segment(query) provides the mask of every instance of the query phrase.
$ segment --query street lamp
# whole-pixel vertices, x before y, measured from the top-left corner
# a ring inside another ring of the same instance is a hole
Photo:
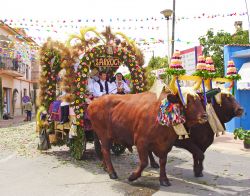
[[[160,12],[160,13],[164,15],[164,16],[167,21],[167,33],[168,47],[168,62],[170,65],[170,47],[169,32],[169,19],[173,12],[171,9],[166,9]]]

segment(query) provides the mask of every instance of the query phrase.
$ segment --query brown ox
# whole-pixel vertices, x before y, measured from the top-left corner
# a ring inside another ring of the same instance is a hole
[[[104,166],[107,170],[111,179],[116,179],[117,175],[113,167],[110,156],[110,144],[113,142],[119,143],[125,146],[130,150],[134,144],[136,146],[139,155],[140,163],[137,169],[129,176],[129,181],[133,181],[140,177],[141,173],[148,163],[148,152],[151,151],[160,158],[160,184],[164,186],[169,186],[170,184],[166,174],[165,168],[167,159],[167,154],[171,149],[177,137],[177,136],[173,128],[160,125],[156,120],[160,105],[162,99],[167,97],[170,102],[180,101],[178,95],[173,95],[169,93],[162,93],[159,100],[154,93],[147,92],[133,95],[110,95],[104,96],[95,100],[89,105],[88,110],[89,117],[92,123],[93,128],[101,142]],[[205,112],[199,99],[199,97],[188,95],[187,98],[187,106],[184,110],[186,114],[186,126],[190,127],[196,124],[206,122],[207,118],[207,114]]]
[[[208,147],[213,143],[214,139],[214,133],[211,127],[207,121],[205,124],[195,126],[190,129],[190,138],[183,140],[175,140],[174,146],[186,149],[193,155],[193,169],[195,177],[202,177],[203,175],[202,170],[203,172],[203,162],[205,157],[204,154]],[[232,95],[220,93],[221,99],[221,104],[216,103],[215,100],[213,106],[216,113],[219,119],[223,126],[233,118],[235,117],[239,117],[243,114],[244,110],[243,109]],[[152,167],[157,168],[160,166],[155,162],[152,153],[149,153],[150,162]],[[211,102],[210,97],[208,102]]]

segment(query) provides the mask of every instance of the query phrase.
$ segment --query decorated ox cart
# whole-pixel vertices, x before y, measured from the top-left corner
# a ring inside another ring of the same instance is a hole
[[[144,81],[143,58],[142,54],[133,41],[120,32],[112,33],[108,26],[105,32],[99,33],[93,28],[86,28],[81,30],[79,35],[71,35],[66,45],[50,39],[42,46],[40,55],[41,59],[40,91],[39,102],[41,106],[37,115],[37,130],[41,133],[45,128],[49,134],[50,141],[55,143],[59,140],[68,144],[72,156],[79,160],[84,156],[87,141],[94,142],[97,154],[101,157],[100,145],[96,138],[86,113],[86,109],[92,98],[88,89],[88,81],[90,73],[95,69],[99,71],[105,71],[109,76],[113,76],[121,64],[127,66],[131,75],[131,83],[132,93],[136,93],[143,92],[145,87]],[[113,143],[111,147],[112,151],[118,155],[124,152],[125,148],[121,145]]]

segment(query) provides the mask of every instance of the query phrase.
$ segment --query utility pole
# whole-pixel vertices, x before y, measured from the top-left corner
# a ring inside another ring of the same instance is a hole
[[[171,39],[172,45],[172,50],[171,53],[172,51],[171,56],[172,58],[172,54],[174,53],[174,47],[175,33],[175,2],[176,4],[175,0],[173,0],[173,13],[172,28],[172,41]]]
[[[166,9],[162,11],[161,14],[163,14],[165,18],[167,21],[167,38],[168,52],[168,62],[169,64],[172,54],[170,56],[170,46],[169,31],[169,21],[171,14],[172,16],[173,11],[170,9]],[[171,39],[171,44],[173,43]]]
[[[250,42],[250,21],[249,16],[248,7],[247,0],[245,0],[246,9],[247,13],[248,21],[248,28],[249,40],[249,44]]]

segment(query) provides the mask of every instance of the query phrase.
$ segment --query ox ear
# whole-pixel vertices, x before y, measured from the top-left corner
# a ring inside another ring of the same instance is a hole
[[[167,97],[168,101],[172,103],[179,103],[180,99],[179,101],[179,97],[178,94],[174,95],[175,94],[168,94]]]

